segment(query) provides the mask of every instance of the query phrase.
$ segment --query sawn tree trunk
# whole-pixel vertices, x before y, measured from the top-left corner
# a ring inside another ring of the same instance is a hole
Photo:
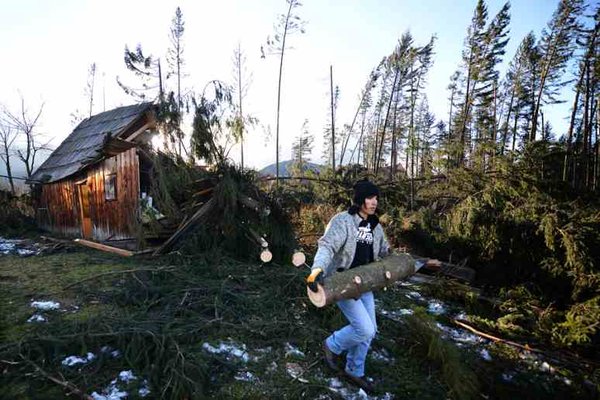
[[[361,294],[366,292],[380,289],[390,285],[399,280],[404,279],[416,272],[415,261],[409,254],[399,254],[397,255],[391,255],[381,260],[342,272],[336,273],[324,279],[323,285],[318,285],[318,291],[314,292],[307,287],[308,297],[315,306],[322,307],[336,302],[343,299],[358,298]]]

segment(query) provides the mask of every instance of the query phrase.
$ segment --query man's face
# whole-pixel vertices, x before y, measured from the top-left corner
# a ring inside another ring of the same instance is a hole
[[[361,207],[361,211],[366,214],[369,215],[374,215],[376,211],[378,202],[377,196],[376,195],[365,198],[365,201]]]

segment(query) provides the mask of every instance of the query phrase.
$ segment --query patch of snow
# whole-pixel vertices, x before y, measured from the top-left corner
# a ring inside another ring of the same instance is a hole
[[[100,394],[94,391],[91,395],[94,400],[116,400],[127,399],[128,393],[124,391],[120,391],[116,386],[111,385]]]
[[[446,311],[445,307],[443,303],[435,300],[432,300],[428,305],[428,312],[429,312],[436,315],[440,315],[446,312]]]
[[[346,387],[340,380],[340,379],[336,377],[328,380],[328,386],[330,390],[338,395],[342,398],[346,400],[394,400],[394,395],[387,392],[380,397],[374,396],[370,396],[362,389],[357,390],[353,388]]]
[[[390,355],[388,351],[384,348],[383,348],[379,350],[375,350],[370,353],[371,357],[375,360],[380,361],[387,363],[392,363],[395,361]]]
[[[423,296],[418,292],[414,291],[411,291],[405,295],[406,297],[415,300],[423,300]]]
[[[380,314],[388,318],[393,320],[398,321],[402,320],[404,316],[409,315],[411,315],[415,312],[411,309],[401,309],[392,311],[388,311],[384,309],[380,309]]]
[[[511,382],[514,378],[515,376],[515,372],[509,372],[507,373],[503,373],[502,375],[502,379],[507,382]]]
[[[127,383],[133,380],[135,380],[137,379],[131,370],[127,370],[125,371],[121,371],[119,374],[119,379],[122,381]]]
[[[86,364],[89,362],[93,361],[96,357],[93,353],[89,352],[88,352],[85,358],[80,357],[76,356],[71,356],[67,357],[62,361],[62,365],[70,367],[79,364]]]
[[[43,315],[39,314],[33,314],[27,321],[28,323],[39,322],[46,322],[47,320]]]
[[[258,379],[255,375],[248,371],[239,371],[234,377],[235,380],[249,382],[256,382]]]
[[[486,361],[492,361],[492,358],[487,349],[481,349],[480,352],[481,357]]]
[[[55,310],[60,308],[60,304],[58,302],[48,301],[32,301],[31,303],[31,307],[36,308],[40,310],[46,311],[51,310]]]
[[[109,346],[104,346],[101,348],[101,352],[103,353],[110,354],[111,357],[116,358],[120,357],[121,354],[119,350],[115,350],[113,349]]]
[[[38,254],[38,252],[33,250],[27,249],[17,249],[17,254],[23,257],[25,257]]]
[[[466,320],[468,319],[468,315],[463,311],[462,311],[454,317],[455,319],[460,320]]]
[[[288,342],[286,342],[285,345],[285,356],[286,358],[291,357],[295,357],[304,358],[305,354],[296,347],[292,345]]]
[[[5,239],[1,237],[0,238],[0,253],[3,254],[8,254],[13,251],[16,247],[16,244],[20,243],[20,241]]]
[[[278,366],[276,362],[274,361],[272,361],[267,370],[270,372],[273,372],[277,370]]]
[[[234,343],[226,343],[220,342],[218,347],[214,347],[208,343],[204,343],[202,346],[203,349],[208,352],[214,354],[221,354],[225,353],[228,358],[236,358],[246,363],[252,360],[246,349],[245,344],[238,345]]]
[[[140,397],[146,397],[151,392],[148,386],[148,382],[147,380],[143,380],[142,382],[142,386],[138,391],[138,395],[139,393]]]
[[[36,244],[25,240],[13,239],[5,239],[0,236],[0,254],[8,255],[12,253],[24,257],[40,254],[39,246]]]
[[[131,370],[127,370],[120,372],[118,377],[110,382],[107,388],[104,389],[101,394],[94,392],[91,395],[94,400],[119,400],[124,399],[128,397],[128,393],[126,391],[122,391],[118,386],[119,382],[128,383],[133,380],[137,379]],[[143,397],[150,393],[149,389],[147,387],[147,382],[145,379],[142,383],[142,386],[139,390],[139,395]]]
[[[463,330],[456,329],[445,326],[439,323],[436,323],[437,327],[443,332],[443,337],[449,338],[456,342],[460,343],[469,344],[483,343],[487,342],[487,340]]]
[[[329,380],[328,384],[330,388],[336,389],[344,387],[343,386],[343,385],[339,378],[336,377]]]
[[[544,372],[548,372],[553,373],[555,372],[555,368],[551,366],[548,362],[544,361],[540,366],[540,370]]]

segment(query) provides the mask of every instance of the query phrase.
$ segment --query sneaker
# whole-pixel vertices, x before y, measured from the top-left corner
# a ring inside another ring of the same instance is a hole
[[[325,341],[323,344],[324,358],[327,365],[332,369],[339,372],[341,369],[339,365],[340,360],[340,356],[332,352],[328,347]]]
[[[373,383],[365,376],[359,377],[352,375],[345,371],[344,370],[344,375],[347,379],[349,381],[364,390],[367,394],[371,394],[375,391],[375,387]]]

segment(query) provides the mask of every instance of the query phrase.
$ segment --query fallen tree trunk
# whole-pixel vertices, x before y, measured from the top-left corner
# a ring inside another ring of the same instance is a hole
[[[315,306],[322,307],[336,302],[343,299],[358,298],[363,293],[384,288],[399,280],[404,279],[415,273],[418,269],[413,258],[407,254],[399,254],[397,255],[391,255],[378,261],[338,273],[335,273],[324,279],[323,285],[318,285],[318,291],[314,292],[307,287],[308,297]]]
[[[190,217],[182,222],[176,232],[160,247],[154,251],[153,255],[156,256],[163,254],[171,248],[180,238],[183,235],[201,219],[207,217],[212,211],[215,202],[212,197]]]

